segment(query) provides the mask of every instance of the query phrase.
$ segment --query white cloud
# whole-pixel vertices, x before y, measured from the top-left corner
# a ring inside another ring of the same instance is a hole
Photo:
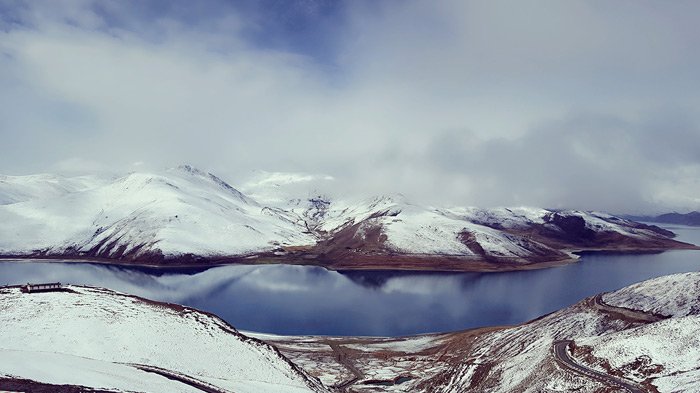
[[[14,11],[23,23],[6,25],[0,39],[0,105],[1,169],[15,173],[43,171],[78,157],[96,168],[96,161],[116,170],[132,170],[134,161],[157,167],[189,162],[230,178],[240,179],[252,169],[329,174],[336,178],[332,187],[348,192],[399,192],[438,203],[494,205],[529,204],[621,211],[698,208],[698,103],[698,33],[694,18],[700,6],[693,2],[550,2],[534,4],[506,2],[351,2],[344,7],[345,19],[333,31],[334,57],[322,61],[305,55],[253,44],[245,34],[260,22],[229,7],[207,10],[205,2],[190,10],[174,5],[164,12],[143,11],[143,3],[99,3],[99,9],[90,1],[30,2]]]

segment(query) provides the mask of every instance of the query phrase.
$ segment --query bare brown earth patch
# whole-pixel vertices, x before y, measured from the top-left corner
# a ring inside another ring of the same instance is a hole
[[[298,364],[310,374],[322,379],[327,385],[331,385],[342,391],[363,392],[372,392],[382,386],[400,385],[403,391],[432,391],[431,386],[437,386],[436,381],[443,381],[451,376],[449,371],[456,365],[468,360],[473,342],[481,335],[491,331],[503,329],[502,327],[488,327],[457,332],[417,336],[391,338],[304,336],[295,337],[275,336],[261,337],[267,342],[275,346],[292,361]],[[416,344],[416,340],[420,341],[427,340],[427,344]],[[484,364],[484,371],[489,366]]]

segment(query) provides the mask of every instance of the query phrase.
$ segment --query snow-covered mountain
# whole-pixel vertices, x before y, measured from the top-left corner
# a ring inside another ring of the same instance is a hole
[[[214,175],[186,165],[159,173],[133,173],[117,178],[78,177],[70,178],[48,175],[0,177],[0,255],[36,257],[105,258],[124,262],[158,264],[195,264],[266,261],[319,264],[333,268],[370,268],[476,270],[514,269],[573,260],[571,250],[654,250],[691,246],[671,240],[672,232],[599,213],[523,208],[480,209],[476,208],[439,208],[413,204],[400,195],[365,198],[329,198],[313,189],[303,195],[301,188],[329,181],[330,177],[260,172],[256,179],[244,185],[246,195]]]
[[[278,245],[303,245],[313,243],[314,238],[304,233],[303,227],[296,219],[277,209],[264,208],[217,177],[188,166],[183,166],[159,174],[133,173],[98,186],[57,195],[50,193],[45,198],[41,195],[26,201],[0,206],[0,253],[26,255],[38,252],[50,255],[82,255],[118,259],[145,260],[190,254],[201,256],[246,255],[270,249]]]
[[[0,386],[13,381],[33,381],[51,385],[71,385],[100,390],[151,392],[197,392],[195,385],[207,387],[211,391],[290,393],[313,392],[328,392],[319,381],[307,375],[271,346],[243,335],[217,317],[182,306],[155,302],[103,289],[70,286],[59,292],[23,294],[19,288],[0,288]],[[49,387],[41,391],[55,391]]]

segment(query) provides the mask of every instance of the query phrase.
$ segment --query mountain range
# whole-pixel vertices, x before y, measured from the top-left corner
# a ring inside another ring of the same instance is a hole
[[[576,251],[636,252],[695,247],[672,239],[673,233],[664,229],[602,213],[522,207],[511,208],[435,207],[412,203],[401,195],[385,195],[366,198],[334,197],[290,191],[294,178],[282,181],[274,174],[240,191],[216,176],[188,165],[155,173],[131,173],[124,176],[94,176],[64,177],[56,175],[0,176],[0,255],[4,257],[86,259],[128,264],[182,266],[233,263],[287,263],[320,265],[332,269],[386,269],[483,271],[529,269],[574,261]]]
[[[696,211],[686,213],[679,213],[675,212],[671,213],[667,213],[655,216],[630,216],[625,218],[637,221],[670,224],[676,224],[692,226],[700,226],[700,212]]]

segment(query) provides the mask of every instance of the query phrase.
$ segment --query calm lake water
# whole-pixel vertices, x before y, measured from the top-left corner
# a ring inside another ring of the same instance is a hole
[[[677,272],[700,271],[700,251],[670,251],[658,254],[616,255],[591,254],[583,256],[579,263],[542,270],[500,273],[411,273],[389,272],[365,273],[337,273],[314,267],[274,265],[260,266],[224,266],[197,272],[166,272],[81,263],[0,262],[0,285],[49,281],[100,286],[157,300],[184,304],[217,314],[239,329],[282,334],[349,335],[369,335],[390,336],[456,330],[489,325],[517,324],[558,309],[600,292],[613,290],[643,280]],[[700,228],[667,226],[679,235],[679,239],[700,245]]]

